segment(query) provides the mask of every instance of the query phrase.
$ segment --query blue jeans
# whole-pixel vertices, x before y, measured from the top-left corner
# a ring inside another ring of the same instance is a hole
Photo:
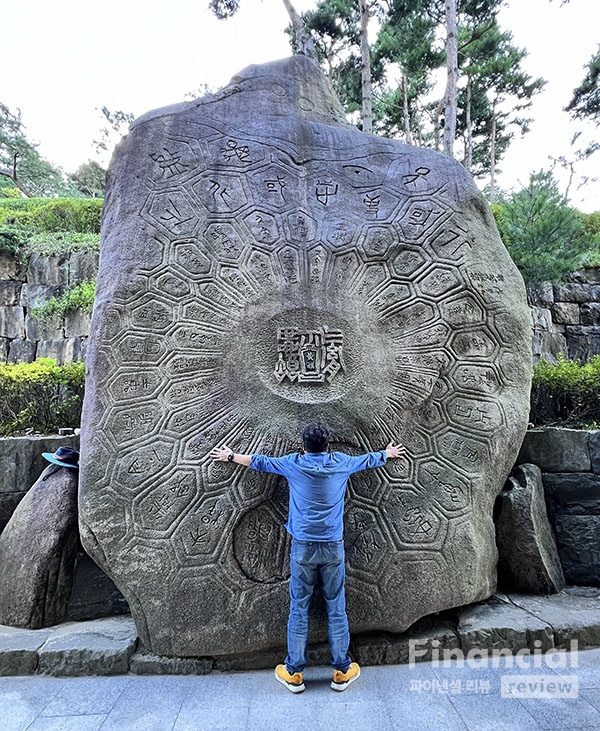
[[[288,671],[292,673],[303,671],[306,663],[310,603],[314,587],[318,583],[321,588],[328,614],[328,636],[332,657],[331,665],[336,669],[346,672],[352,660],[347,654],[350,640],[345,603],[345,579],[344,546],[343,541],[323,542],[300,541],[293,538],[291,547],[290,610],[288,625],[288,655],[285,661]]]

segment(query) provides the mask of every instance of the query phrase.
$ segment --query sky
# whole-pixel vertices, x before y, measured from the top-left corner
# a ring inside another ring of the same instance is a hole
[[[224,86],[235,73],[250,64],[265,62],[290,55],[289,41],[284,31],[289,21],[281,0],[242,0],[239,12],[229,20],[219,21],[207,10],[208,0],[103,0],[102,4],[75,0],[20,0],[6,4],[2,11],[3,70],[0,76],[0,100],[13,110],[20,109],[29,139],[38,142],[41,155],[70,173],[88,159],[98,159],[92,141],[98,138],[102,122],[99,107],[132,112],[137,116],[149,110],[185,100],[185,95],[207,84],[214,89]],[[584,68],[600,42],[600,0],[571,0],[567,5],[558,0],[509,0],[500,14],[500,26],[513,33],[515,44],[530,51],[522,66],[534,77],[542,76],[549,82],[528,113],[535,121],[523,140],[516,139],[502,161],[498,184],[508,191],[528,182],[530,172],[550,168],[550,157],[574,156],[570,141],[576,131],[582,130],[582,139],[589,140],[600,137],[599,128],[574,122],[563,110],[585,73]],[[577,189],[582,175],[600,178],[600,151],[584,165],[580,165],[570,190],[571,202],[585,212],[600,210],[600,181],[590,182]],[[299,12],[315,7],[316,0],[294,0]],[[566,173],[556,170],[564,193],[568,181]]]

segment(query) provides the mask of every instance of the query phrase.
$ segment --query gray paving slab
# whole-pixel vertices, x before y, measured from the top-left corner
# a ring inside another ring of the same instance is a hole
[[[330,690],[331,668],[310,666],[305,673],[306,693],[292,695],[273,678],[273,670],[223,673],[202,676],[134,675],[83,677],[14,676],[0,678],[0,730],[7,731],[202,731],[257,730],[287,728],[328,729],[347,726],[355,731],[489,731],[539,731],[600,729],[600,687],[588,685],[597,681],[596,667],[600,666],[600,649],[578,652],[577,667],[558,668],[462,667],[456,662],[445,668],[429,662],[363,668],[360,679],[342,694]],[[511,672],[525,682],[536,682],[537,675],[546,675],[546,681],[560,681],[568,673],[576,677],[581,687],[574,698],[523,698],[501,692],[501,677]]]

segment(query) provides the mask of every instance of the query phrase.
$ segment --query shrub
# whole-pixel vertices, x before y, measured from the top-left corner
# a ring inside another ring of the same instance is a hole
[[[89,281],[85,281],[69,289],[58,297],[53,297],[46,301],[43,306],[33,309],[33,316],[44,320],[48,320],[56,315],[63,319],[67,313],[77,310],[82,310],[84,313],[91,314],[93,306],[96,288],[96,279]]]
[[[600,356],[593,356],[585,366],[560,356],[556,365],[542,359],[534,367],[532,384],[530,420],[537,425],[559,424],[565,426],[592,428],[600,428]]]
[[[70,198],[56,199],[41,198],[19,199],[0,199],[0,224],[18,224],[23,226],[32,233],[65,232],[88,233],[99,234],[100,228],[103,199]]]
[[[0,364],[0,435],[6,436],[30,433],[54,433],[61,427],[78,427],[80,423],[85,380],[85,365],[79,362],[58,366],[53,359],[40,359],[32,363]]]

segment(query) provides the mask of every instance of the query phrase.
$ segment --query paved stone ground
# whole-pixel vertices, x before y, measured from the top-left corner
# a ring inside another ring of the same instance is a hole
[[[504,658],[513,667],[460,667],[456,659],[446,667],[429,662],[363,668],[360,679],[341,694],[329,689],[330,671],[325,667],[308,668],[305,675],[306,692],[295,696],[275,681],[272,670],[191,676],[156,675],[144,676],[126,675],[83,677],[7,676],[0,678],[0,729],[6,731],[183,731],[261,729],[327,729],[427,731],[519,731],[600,729],[600,648],[563,655],[562,667],[550,668],[546,658],[541,668],[518,669],[513,658]],[[547,685],[552,679],[557,684],[570,675],[578,684],[573,698],[518,698],[502,691],[502,676],[521,675],[519,682],[540,683],[534,676],[545,675]]]

